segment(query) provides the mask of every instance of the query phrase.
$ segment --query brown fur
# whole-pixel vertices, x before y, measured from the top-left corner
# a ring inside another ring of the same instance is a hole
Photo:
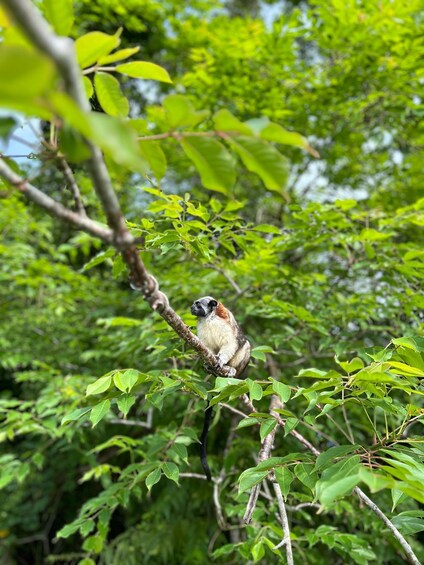
[[[216,308],[216,315],[222,319],[226,321],[229,321],[229,316],[228,311],[222,303],[218,303],[217,307]]]

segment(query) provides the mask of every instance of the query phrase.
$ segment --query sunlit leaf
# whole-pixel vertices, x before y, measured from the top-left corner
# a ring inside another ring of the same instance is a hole
[[[127,76],[135,78],[154,80],[169,83],[173,83],[167,71],[162,67],[153,63],[136,61],[122,64],[116,66],[116,71]]]

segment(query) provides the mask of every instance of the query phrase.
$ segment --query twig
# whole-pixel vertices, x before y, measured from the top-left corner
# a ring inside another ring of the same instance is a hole
[[[274,549],[281,547],[284,545],[285,547],[287,559],[287,565],[294,565],[292,548],[290,536],[290,531],[288,519],[284,500],[280,486],[278,482],[274,482],[273,485],[276,496],[280,514],[281,522],[284,534],[283,540]]]
[[[64,174],[65,178],[67,182],[68,188],[72,195],[74,200],[76,210],[80,215],[86,216],[86,212],[82,200],[80,190],[77,183],[72,170],[65,159],[63,157],[59,157],[59,164]]]
[[[237,295],[241,295],[243,292],[242,290],[234,280],[234,279],[227,274],[224,270],[211,264],[204,264],[203,267],[214,270],[221,274],[229,283],[233,288],[235,291]]]
[[[359,487],[355,487],[354,490],[355,493],[365,505],[369,507],[383,522],[387,527],[393,534],[400,544],[405,552],[406,553],[408,562],[414,565],[421,565],[418,559],[409,544],[403,536],[391,521],[380,509]]]
[[[254,509],[255,509],[261,486],[261,482],[252,488],[246,509],[243,519],[243,523],[248,524],[251,520]],[[276,428],[274,428],[264,439],[262,442],[258,457],[258,462],[264,461],[270,457],[271,451],[275,436]],[[270,412],[272,413],[276,407],[279,400],[276,395],[272,395],[270,403]],[[251,404],[250,400],[247,397],[247,395],[243,395],[246,402]],[[255,410],[252,404],[253,412]]]
[[[0,158],[0,175],[8,182],[17,189],[21,191],[27,198],[48,211],[55,216],[73,224],[82,230],[91,234],[108,243],[112,243],[113,239],[113,232],[106,227],[65,207],[35,187],[28,181],[18,175]]]
[[[188,473],[180,473],[179,476],[181,478],[194,478],[204,480],[205,480],[206,482],[207,478],[204,474],[194,473],[186,472]]]

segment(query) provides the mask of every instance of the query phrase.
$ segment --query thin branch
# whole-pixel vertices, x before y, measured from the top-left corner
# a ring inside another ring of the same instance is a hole
[[[258,463],[264,461],[270,457],[277,427],[275,428],[263,439],[258,457]],[[243,519],[244,524],[250,523],[254,509],[255,509],[261,486],[261,482],[252,488],[246,509]],[[270,403],[270,412],[271,414],[276,407],[278,399],[277,395],[272,395]],[[252,411],[255,411],[254,407]]]
[[[290,531],[286,508],[284,500],[280,486],[277,481],[273,483],[274,490],[276,494],[280,515],[284,536],[282,542],[275,547],[282,547],[284,544],[287,558],[287,565],[294,565],[292,548],[290,535]]]
[[[86,212],[82,200],[80,190],[75,178],[72,170],[67,162],[63,157],[59,157],[59,164],[62,171],[67,182],[68,189],[71,193],[74,200],[76,210],[80,215],[86,216]]]
[[[380,509],[359,487],[355,487],[354,491],[355,493],[365,505],[369,507],[383,522],[387,527],[393,534],[400,544],[406,554],[408,562],[414,565],[420,565],[420,562],[413,551],[410,545],[399,531],[391,521]]]
[[[108,243],[113,243],[113,232],[106,227],[65,207],[35,187],[28,181],[18,175],[6,164],[4,160],[0,159],[0,174],[6,181],[24,194],[29,199],[55,216],[73,224],[82,230]]]
[[[207,481],[207,477],[203,474],[195,473],[186,472],[188,473],[180,473],[179,476],[181,478],[194,478]]]
[[[237,294],[237,295],[241,295],[243,292],[242,290],[234,280],[222,269],[211,264],[206,264],[202,266],[216,271],[222,275],[229,283],[233,288]]]

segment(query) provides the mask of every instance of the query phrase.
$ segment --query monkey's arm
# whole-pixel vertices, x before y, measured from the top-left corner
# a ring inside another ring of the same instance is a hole
[[[226,342],[220,349],[217,355],[218,365],[222,367],[222,366],[227,365],[229,361],[233,358],[237,351],[238,347],[237,340],[233,339]]]

